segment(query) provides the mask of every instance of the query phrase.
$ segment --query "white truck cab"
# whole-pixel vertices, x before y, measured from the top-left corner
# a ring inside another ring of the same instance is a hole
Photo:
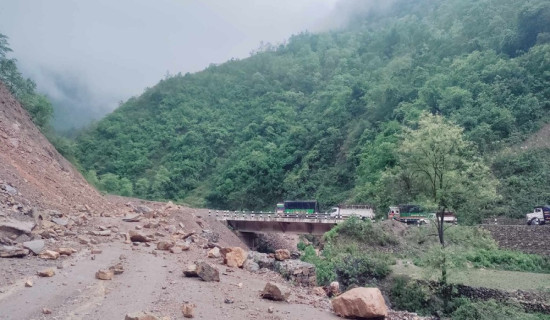
[[[550,222],[550,206],[536,206],[538,207],[534,207],[533,212],[529,213],[526,214],[526,221],[528,225],[541,225],[547,223],[545,222]]]

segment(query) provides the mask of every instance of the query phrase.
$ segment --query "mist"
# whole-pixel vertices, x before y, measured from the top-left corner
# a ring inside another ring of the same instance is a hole
[[[305,31],[317,32],[344,26],[349,16],[387,2],[373,1],[304,0],[300,1],[286,0],[262,2],[250,0],[229,1],[136,0],[60,1],[2,0],[0,4],[0,33],[7,35],[13,52],[11,56],[16,58],[21,71],[36,82],[39,92],[46,94],[54,105],[55,111],[53,125],[60,131],[84,126],[110,112],[129,97],[139,95],[146,88],[154,85],[167,74],[174,74],[200,71],[212,63],[221,63],[232,58],[242,59],[258,48],[261,42],[281,43],[292,35]]]

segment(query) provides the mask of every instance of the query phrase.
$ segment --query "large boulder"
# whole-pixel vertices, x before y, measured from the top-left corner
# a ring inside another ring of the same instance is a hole
[[[222,248],[221,253],[224,257],[224,263],[229,267],[242,267],[248,256],[248,252],[243,249],[239,247],[233,247],[229,248]]]
[[[23,247],[24,247],[30,250],[35,254],[39,254],[44,248],[45,244],[44,240],[38,239],[40,240],[35,240],[31,241],[23,242]]]
[[[387,316],[387,307],[381,292],[378,288],[354,288],[340,295],[332,300],[332,306],[335,313],[339,316],[353,318],[381,318]]]
[[[257,263],[250,259],[247,259],[243,265],[243,269],[244,269],[250,272],[258,272],[260,268],[258,264],[259,263]]]
[[[262,298],[277,301],[286,301],[288,297],[290,294],[289,292],[283,293],[280,287],[275,284],[268,282],[264,288],[260,295],[261,295]]]
[[[215,281],[219,282],[220,280],[219,276],[219,272],[216,268],[205,262],[200,262],[195,265],[197,265],[196,272],[199,278],[200,278],[204,281]]]
[[[58,259],[60,255],[58,252],[50,250],[43,250],[39,255],[40,258],[48,260],[54,260]]]
[[[219,258],[221,254],[220,255],[220,251],[218,247],[215,247],[208,251],[207,256],[210,258]]]
[[[184,268],[183,272],[186,277],[198,277],[197,270],[197,265],[195,264],[191,264]]]
[[[0,258],[10,258],[17,257],[19,258],[27,256],[29,254],[29,250],[27,249],[15,246],[0,246]]]
[[[260,253],[255,251],[250,251],[248,255],[248,259],[258,264],[259,268],[262,268],[273,269],[275,260],[274,258],[270,258],[268,254],[264,253]]]
[[[281,261],[285,260],[290,259],[290,251],[286,249],[279,249],[275,251],[275,259],[279,261]]]

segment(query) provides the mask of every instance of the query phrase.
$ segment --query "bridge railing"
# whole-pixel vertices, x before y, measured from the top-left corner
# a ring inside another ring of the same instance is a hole
[[[244,220],[259,221],[257,220],[266,221],[289,220],[295,219],[298,220],[315,220],[319,221],[322,220],[327,221],[325,220],[340,221],[344,219],[341,217],[335,217],[328,214],[288,214],[272,212],[265,212],[261,211],[257,212],[249,211],[231,211],[209,210],[208,216],[213,217],[220,220]]]

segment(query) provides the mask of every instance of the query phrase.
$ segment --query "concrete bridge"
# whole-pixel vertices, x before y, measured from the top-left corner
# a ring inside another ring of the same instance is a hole
[[[336,225],[344,221],[344,219],[332,217],[324,214],[294,215],[290,215],[270,213],[253,213],[227,212],[217,213],[209,213],[210,216],[214,215],[219,221],[224,221],[233,229],[242,233],[284,233],[307,234],[322,235]]]

